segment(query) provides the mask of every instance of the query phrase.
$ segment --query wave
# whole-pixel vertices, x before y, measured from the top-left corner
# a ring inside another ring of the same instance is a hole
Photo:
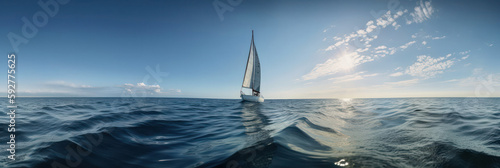
[[[0,162],[0,167],[71,167],[281,167],[339,167],[339,162],[348,163],[348,167],[500,167],[500,116],[499,109],[500,99],[486,99],[475,107],[460,106],[461,99],[428,98],[410,99],[295,100],[268,100],[264,103],[247,103],[236,100],[201,99],[167,99],[155,98],[133,99],[98,98],[24,98],[20,115],[16,121],[20,129],[16,133],[19,156],[17,162]],[[8,124],[8,116],[0,116],[1,124]],[[6,130],[2,129],[1,134],[9,134]],[[7,148],[5,144],[0,144],[0,148]]]

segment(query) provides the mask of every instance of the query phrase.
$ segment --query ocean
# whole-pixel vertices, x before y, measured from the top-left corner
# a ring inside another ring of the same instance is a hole
[[[0,167],[37,167],[50,168],[93,167],[129,167],[133,168],[186,167],[332,167],[500,167],[500,98],[404,98],[370,99],[320,99],[298,100],[267,100],[263,103],[252,103],[234,99],[128,98],[18,98],[18,107],[16,117],[16,161],[9,161],[7,148],[9,115],[0,115],[1,135],[0,147],[1,151]],[[0,99],[0,105],[6,113],[7,99]]]

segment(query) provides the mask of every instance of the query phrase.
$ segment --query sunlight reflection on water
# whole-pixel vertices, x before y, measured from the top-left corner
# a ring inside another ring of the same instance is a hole
[[[335,162],[335,165],[343,167],[349,165],[349,163],[344,159],[342,159],[337,162]]]

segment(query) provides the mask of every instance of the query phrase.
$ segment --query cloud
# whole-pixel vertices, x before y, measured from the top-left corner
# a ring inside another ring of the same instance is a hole
[[[141,97],[154,96],[167,96],[178,95],[183,92],[179,89],[170,89],[164,90],[166,89],[161,88],[161,86],[157,84],[155,85],[148,85],[144,83],[140,83],[134,84],[126,83],[122,85],[117,86],[119,87],[117,88],[121,88],[121,92],[122,92],[121,96]]]
[[[148,85],[144,83],[140,83],[134,84],[127,83],[122,85],[108,86],[94,86],[78,84],[73,83],[64,81],[50,81],[42,84],[43,85],[38,85],[38,88],[31,88],[31,89],[22,91],[21,96],[52,97],[119,97],[123,96],[130,97],[153,96],[164,96],[181,95],[182,91],[179,89],[167,89],[165,90],[158,85]]]
[[[395,29],[396,30],[400,27],[402,26],[396,23],[398,22],[393,22],[392,25]]]
[[[468,51],[459,52],[459,54],[464,55],[468,54],[468,52],[469,54],[471,50],[466,50]]]
[[[405,70],[405,73],[410,75],[412,76],[421,77],[425,79],[431,78],[437,76],[435,75],[439,74],[443,73],[445,69],[449,68],[454,64],[454,60],[446,60],[446,58],[445,57],[433,58],[429,56],[423,55],[421,55],[417,57],[417,62],[410,66]]]
[[[437,40],[446,38],[446,36],[442,36],[440,37],[433,37],[430,39],[434,40]]]
[[[64,97],[71,96],[69,97],[86,96],[95,96],[101,93],[106,93],[110,89],[107,87],[97,87],[84,84],[76,84],[71,82],[61,81],[48,81],[36,86],[36,88],[32,88],[20,91],[19,96],[25,96],[30,97],[28,96],[43,97]]]
[[[422,44],[425,45],[428,43],[425,41],[423,41]]]
[[[380,29],[385,28],[390,25],[397,29],[400,27],[395,20],[395,19],[400,17],[401,16],[405,13],[407,13],[407,9],[403,11],[399,11],[395,13],[397,14],[391,15],[391,11],[388,11],[383,15],[379,18],[378,17],[375,21],[371,20],[366,23],[366,28],[360,29],[357,30],[349,34],[346,34],[342,36],[344,37],[339,37],[335,36],[334,38],[335,42],[333,45],[328,46],[324,51],[328,51],[336,49],[344,45],[349,45],[350,42],[365,42],[361,45],[369,45],[371,41],[372,41],[378,37],[375,35],[371,36],[367,35],[370,34],[374,30],[378,28]],[[359,46],[358,46],[358,48],[363,48]]]
[[[379,54],[382,53],[385,57],[385,54],[389,54],[390,53],[386,50],[379,50],[375,51],[375,53]]]
[[[399,48],[402,51],[406,49],[413,44],[417,42],[415,41],[411,41],[398,47],[391,47],[386,50],[389,52],[386,52],[390,55],[391,55],[395,54],[398,50]]]
[[[347,48],[349,51],[349,46],[353,45],[356,49],[351,50],[350,56],[339,56],[329,59],[322,63],[317,64],[308,74],[302,76],[302,80],[310,80],[325,76],[334,74],[342,70],[355,67],[366,62],[370,62],[388,55],[392,55],[396,53],[397,49],[404,50],[417,41],[413,41],[409,42],[399,47],[400,48],[394,47],[389,48],[386,46],[380,46],[375,49],[371,48],[371,43],[378,38],[378,31],[373,31],[377,29],[380,30],[388,27],[392,27],[396,30],[402,26],[398,24],[398,19],[409,17],[413,18],[419,22],[428,19],[433,12],[430,2],[420,2],[414,9],[416,10],[409,15],[408,16],[409,11],[407,9],[396,11],[388,11],[378,18],[366,22],[366,27],[364,28],[358,29],[346,34],[338,36],[334,36],[332,44],[326,47],[323,51],[329,51],[336,50],[340,48]],[[426,17],[424,18],[419,20],[418,17]]]
[[[487,46],[491,47],[495,44],[492,44],[494,43],[490,44]]]
[[[401,72],[397,72],[392,74],[391,74],[388,76],[395,77],[401,76],[405,73]]]
[[[411,41],[399,47],[403,50],[407,48],[411,45],[415,43],[417,41]]]
[[[357,49],[356,52],[360,53],[365,52],[370,49],[368,48],[370,47],[368,47],[363,49],[361,48]]]
[[[379,75],[377,73],[371,74],[364,74],[367,72],[365,71],[362,72],[360,72],[353,74],[347,75],[339,77],[331,78],[328,80],[333,80],[335,84],[336,83],[340,83],[359,80],[366,78],[364,77],[371,77]]]
[[[135,85],[126,83],[126,84],[119,86],[125,89],[128,93],[135,94],[142,94],[151,95],[161,93],[162,88],[158,85],[147,85],[143,83],[138,83]]]
[[[335,58],[331,58],[326,61],[326,62],[319,64],[316,65],[311,72],[303,76],[302,77],[303,80],[311,80],[320,77],[337,73],[338,72],[352,68],[362,63],[373,61],[373,58],[360,55],[356,52],[351,52],[353,53],[349,53],[343,54]]]
[[[390,48],[389,49],[390,53],[388,54],[391,55],[395,54],[396,50],[396,48],[392,47]]]
[[[390,21],[389,23],[389,18],[386,17],[391,17],[390,13],[390,11],[386,11],[388,12],[384,15],[387,19],[382,18],[382,17],[377,19],[376,21],[376,25],[378,26],[382,26],[384,28],[388,25],[392,23]],[[394,20],[391,18],[390,18],[390,20]]]
[[[356,73],[356,74],[341,76],[342,77],[331,78],[328,80],[333,80],[335,84],[336,83],[339,83],[351,81],[360,80],[364,78],[359,74],[361,73]]]
[[[389,85],[404,86],[410,85],[418,83],[419,79],[409,79],[411,80],[406,80],[394,82],[386,82],[383,84]]]
[[[371,20],[367,22],[366,25],[366,26],[373,25],[374,22]]]
[[[372,73],[374,74],[369,74],[363,76],[365,77],[369,77],[378,76],[380,74],[376,73]]]
[[[375,48],[375,50],[386,49],[387,47],[383,45],[381,46],[379,46]]]
[[[462,57],[461,60],[463,60],[467,59],[470,55],[469,54],[471,50],[466,50],[468,51],[459,52],[460,55],[466,55]]]
[[[50,82],[46,82],[45,84],[50,86],[66,88],[83,89],[89,88],[93,88],[92,86],[88,85],[78,85],[73,83],[62,81],[48,81]]]
[[[345,70],[345,67],[355,67],[363,63],[374,61],[376,59],[384,57],[388,54],[391,55],[395,54],[398,48],[393,47],[389,48],[384,45],[376,47],[372,52],[372,55],[362,55],[358,54],[368,51],[371,46],[369,43],[365,48],[360,48],[353,52],[349,54],[344,54],[344,56],[337,58],[332,58],[321,64],[317,64],[310,73],[309,73],[301,77],[304,80],[310,80],[315,79],[322,76],[331,75],[341,71],[341,70]],[[407,48],[417,41],[411,41],[399,47],[402,51]],[[377,36],[373,37],[376,38]]]
[[[394,77],[403,76],[401,75],[407,74],[411,76],[418,77],[423,79],[427,79],[435,77],[436,75],[444,73],[444,71],[454,65],[456,61],[459,61],[467,59],[469,55],[465,56],[458,60],[455,59],[457,58],[447,59],[453,55],[450,53],[443,57],[435,58],[434,58],[430,56],[423,55],[417,56],[417,61],[408,67],[406,68],[404,72],[396,72],[389,75],[389,76]],[[461,52],[462,55],[467,53],[471,51],[469,50],[470,51]],[[399,67],[394,70],[397,71],[403,68]]]
[[[373,21],[372,21],[367,22],[372,24],[368,25],[367,23],[367,27],[365,31],[368,33],[372,32],[376,27],[377,29],[377,26],[373,25]]]
[[[179,89],[169,89],[168,92],[177,93],[181,93],[183,92]]]
[[[414,12],[410,13],[411,19],[406,22],[408,24],[417,23],[421,23],[426,20],[429,19],[434,11],[433,7],[431,6],[431,2],[429,1],[423,2],[422,0],[416,3],[419,5],[414,8]]]
[[[362,35],[360,36],[365,35],[368,33],[364,30],[359,30],[357,31],[358,35]]]
[[[179,89],[170,89],[164,90],[166,89],[161,88],[161,86],[157,84],[155,85],[148,85],[144,83],[138,83],[134,85],[134,84],[125,83],[125,84],[117,86],[119,87],[117,88],[122,88],[122,96],[124,94],[128,96],[136,97],[147,96],[162,96],[177,95],[183,92]]]

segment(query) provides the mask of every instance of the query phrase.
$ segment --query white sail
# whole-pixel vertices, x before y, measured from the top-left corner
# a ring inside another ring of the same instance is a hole
[[[242,87],[247,88],[252,88],[253,84],[253,80],[254,68],[254,59],[253,40],[253,36],[252,34],[252,38],[249,55],[248,57],[246,69],[243,82]]]
[[[260,64],[258,56],[254,42],[253,34],[253,30],[252,33],[252,37],[250,49],[248,58],[247,63],[247,65],[243,82],[242,87],[247,88],[249,88],[255,91],[260,92],[260,83],[261,75]]]

